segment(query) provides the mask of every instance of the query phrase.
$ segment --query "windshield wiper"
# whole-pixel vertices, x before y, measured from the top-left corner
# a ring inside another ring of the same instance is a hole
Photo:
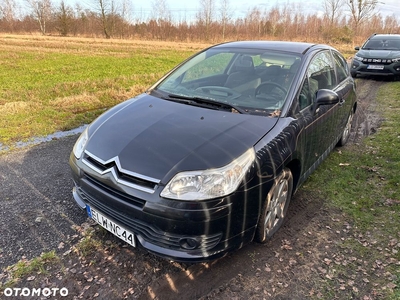
[[[216,101],[211,99],[197,97],[193,97],[173,94],[169,94],[167,98],[162,98],[164,99],[173,101],[178,100],[178,101],[186,104],[215,109],[218,110],[222,109],[227,110],[238,113],[245,114],[247,113],[247,111],[237,106],[228,103]]]

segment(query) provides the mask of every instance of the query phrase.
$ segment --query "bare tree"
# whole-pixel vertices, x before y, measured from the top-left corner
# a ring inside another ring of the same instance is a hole
[[[13,25],[17,18],[17,4],[15,0],[1,0],[0,3],[0,20],[3,19],[5,24],[7,24],[9,30],[13,32]]]
[[[396,29],[396,26],[398,29],[399,25],[396,19],[396,17],[394,14],[391,16],[387,16],[385,19],[384,23],[384,27],[383,31],[389,33],[395,33]]]
[[[231,0],[199,0],[200,5],[193,20],[186,15],[188,12],[182,10],[180,16],[174,14],[168,10],[167,0],[150,0],[152,7],[150,17],[143,11],[137,16],[132,7],[134,0],[89,0],[89,6],[83,7],[84,3],[76,3],[72,9],[67,4],[69,0],[60,0],[52,12],[52,0],[22,0],[27,9],[21,14],[19,4],[19,0],[0,0],[0,31],[7,32],[21,33],[34,30],[38,31],[38,23],[42,34],[57,33],[64,35],[98,36],[103,34],[106,38],[117,37],[123,38],[131,36],[146,39],[154,39],[209,42],[231,39],[255,39],[267,37],[276,39],[289,40],[296,39],[317,41],[353,43],[360,39],[364,39],[373,32],[385,32],[392,33],[399,32],[400,26],[399,21],[395,14],[385,18],[375,11],[379,0],[323,0],[325,12],[323,19],[317,14],[304,13],[304,6],[281,3],[267,9],[253,8],[243,17],[235,17],[230,4]]]
[[[280,11],[278,7],[274,7],[269,11],[267,15],[267,19],[268,33],[274,37],[276,36],[278,32],[278,28],[280,24],[280,21],[282,17]]]
[[[171,16],[169,8],[166,0],[153,0],[152,3],[152,12],[151,14],[153,19],[157,21],[169,21],[171,18]]]
[[[226,28],[227,25],[231,19],[233,14],[232,13],[230,6],[229,0],[221,0],[220,5],[220,20],[222,27],[222,40],[225,40],[225,36]]]
[[[338,19],[341,14],[343,7],[344,1],[346,0],[325,0],[323,5],[325,17],[329,20],[329,26],[333,26],[338,23]]]
[[[250,31],[258,37],[260,37],[261,33],[261,16],[262,14],[260,10],[257,6],[255,6],[248,12],[246,16],[246,20],[247,26],[248,26]]]
[[[105,37],[108,39],[112,37],[114,29],[115,29],[115,24],[117,17],[117,8],[114,0],[93,0],[94,2],[94,8],[99,18],[100,23],[102,31]]]
[[[71,30],[71,27],[74,20],[74,15],[72,7],[65,5],[65,2],[62,0],[59,6],[58,10],[56,14],[57,20],[57,29],[60,33],[63,36],[67,36]]]
[[[166,0],[153,0],[152,4],[152,8],[151,19],[153,25],[153,36],[158,36],[156,38],[167,39],[170,33],[169,30],[172,26],[172,17]]]
[[[129,23],[129,22],[133,21],[133,11],[134,9],[133,4],[131,1],[127,0],[122,0],[121,15],[121,17]]]
[[[284,38],[287,38],[287,33],[289,32],[290,34],[290,30],[292,23],[293,11],[297,9],[293,9],[292,6],[291,7],[288,1],[286,4],[284,4],[281,12],[282,16],[282,22],[283,34]],[[300,11],[300,5],[298,5],[297,8],[298,11]],[[311,22],[312,26],[314,26],[314,22]]]
[[[123,21],[123,24],[121,24],[120,33],[121,31],[121,37],[124,37],[126,33],[126,29],[127,29],[130,23],[132,23],[133,19],[133,5],[131,1],[127,0],[122,0],[121,8],[121,12],[120,14]]]
[[[206,40],[208,40],[210,35],[210,28],[214,18],[215,6],[215,0],[200,0],[200,7],[199,11],[197,15],[197,18],[199,25],[203,25],[205,28],[205,36]]]
[[[376,7],[379,1],[377,0],[347,0],[347,5],[350,11],[354,33],[354,36],[357,36],[358,32],[358,30],[361,24],[367,21],[372,17]]]
[[[46,23],[51,19],[52,15],[52,5],[51,0],[26,0],[28,7],[31,11],[32,17],[38,22],[40,29],[41,32],[44,36],[46,33]]]

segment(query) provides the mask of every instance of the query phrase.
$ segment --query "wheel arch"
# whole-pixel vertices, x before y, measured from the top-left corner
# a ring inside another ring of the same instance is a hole
[[[353,107],[352,106],[353,113],[356,113],[357,107],[357,101],[355,101]]]
[[[300,185],[301,169],[301,163],[299,159],[294,159],[285,165],[286,169],[287,167],[291,171],[293,179],[293,184],[292,195],[295,193]]]

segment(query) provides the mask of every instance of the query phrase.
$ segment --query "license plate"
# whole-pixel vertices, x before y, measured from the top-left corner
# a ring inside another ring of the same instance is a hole
[[[369,69],[378,70],[382,70],[384,69],[384,65],[368,65],[367,69],[368,68]]]
[[[107,217],[93,208],[92,208],[88,205],[87,204],[86,208],[88,216],[101,226],[122,240],[134,247],[136,247],[134,233],[131,232],[120,225],[111,220]]]

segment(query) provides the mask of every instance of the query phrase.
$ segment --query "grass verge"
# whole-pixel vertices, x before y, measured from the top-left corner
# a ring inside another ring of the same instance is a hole
[[[400,175],[400,130],[400,82],[391,82],[378,92],[377,101],[378,113],[382,115],[384,120],[377,133],[365,138],[360,144],[350,145],[341,149],[336,149],[311,177],[302,188],[307,193],[318,193],[320,197],[324,198],[328,210],[339,209],[343,216],[344,223],[338,225],[336,229],[338,233],[345,232],[347,236],[338,241],[338,246],[342,249],[332,261],[337,261],[330,268],[331,275],[323,279],[321,285],[324,295],[337,294],[338,286],[345,290],[349,282],[354,283],[357,277],[361,284],[368,288],[372,299],[400,299]],[[353,286],[345,297],[357,297],[358,288]]]
[[[4,285],[0,285],[0,292],[1,292],[8,287],[14,286],[21,278],[27,278],[28,281],[33,281],[37,275],[46,274],[51,271],[52,266],[56,265],[60,260],[56,254],[54,250],[52,251],[43,253],[38,257],[36,257],[30,260],[21,260],[14,265],[9,267],[5,270],[8,275],[8,279]]]

